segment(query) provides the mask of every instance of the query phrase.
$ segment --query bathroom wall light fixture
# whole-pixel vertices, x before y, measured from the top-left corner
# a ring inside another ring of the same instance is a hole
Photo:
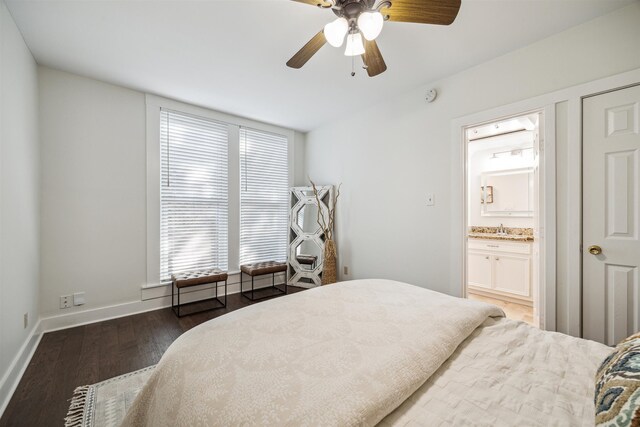
[[[494,152],[491,157],[491,159],[503,158],[507,158],[515,156],[524,156],[524,152],[526,151],[533,150],[533,147],[527,147],[529,148],[524,148],[509,150],[508,151]]]

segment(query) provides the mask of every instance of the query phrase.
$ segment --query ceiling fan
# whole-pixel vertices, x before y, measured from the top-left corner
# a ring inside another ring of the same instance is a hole
[[[455,19],[460,8],[461,0],[292,0],[301,3],[305,3],[323,9],[331,9],[338,18],[327,25],[287,62],[287,66],[298,69],[305,65],[314,54],[327,43],[335,47],[341,47],[346,40],[345,55],[353,57],[360,55],[364,63],[364,67],[371,78],[386,71],[387,67],[375,40],[381,32],[385,21],[406,22],[443,25],[450,25]]]

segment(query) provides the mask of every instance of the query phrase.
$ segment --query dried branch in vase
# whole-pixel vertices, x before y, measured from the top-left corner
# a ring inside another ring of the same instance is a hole
[[[323,209],[321,209],[322,204],[319,197],[319,193],[316,184],[309,178],[318,206],[318,214],[317,221],[319,226],[325,235],[326,240],[331,242],[328,246],[332,252],[335,252],[335,246],[333,243],[333,233],[335,221],[335,211],[340,194],[341,184],[338,187],[336,193],[334,193],[332,206],[327,213],[328,218],[325,218],[325,213]]]

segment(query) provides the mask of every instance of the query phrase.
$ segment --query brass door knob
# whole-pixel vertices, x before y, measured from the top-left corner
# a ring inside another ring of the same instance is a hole
[[[602,253],[602,249],[601,247],[596,245],[593,245],[588,248],[589,253],[593,255],[598,255]]]

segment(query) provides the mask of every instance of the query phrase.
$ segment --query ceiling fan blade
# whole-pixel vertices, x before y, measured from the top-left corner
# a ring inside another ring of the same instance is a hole
[[[288,61],[286,65],[292,68],[298,69],[305,65],[312,56],[326,43],[326,39],[322,30],[318,33],[301,49]]]
[[[309,4],[310,5],[319,7],[323,7],[327,8],[332,7],[332,4],[326,1],[322,0],[292,0],[301,3]]]
[[[449,25],[455,20],[460,8],[461,0],[391,0],[391,8],[383,7],[380,11],[383,15],[388,16],[390,21],[419,23],[426,24]]]
[[[386,71],[387,67],[381,53],[375,40],[371,41],[365,41],[365,52],[362,56],[367,72],[370,77],[376,76]]]

